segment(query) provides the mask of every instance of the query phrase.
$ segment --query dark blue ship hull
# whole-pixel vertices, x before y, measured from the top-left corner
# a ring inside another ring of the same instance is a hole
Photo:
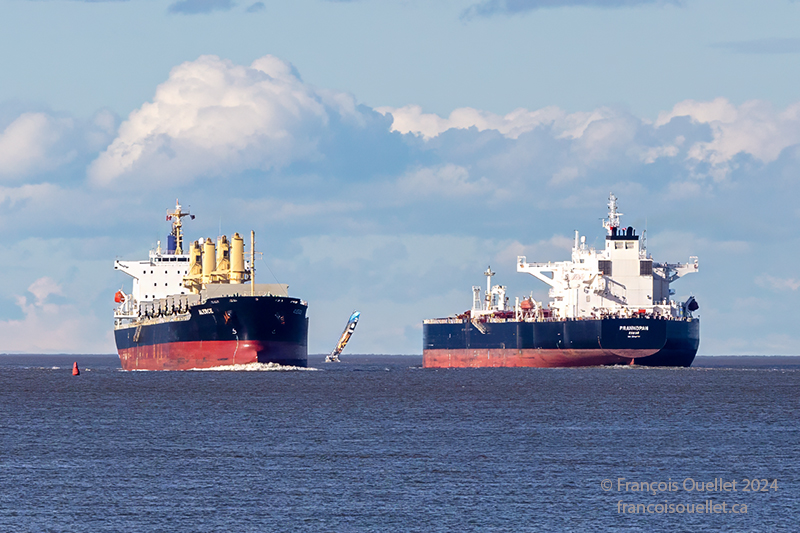
[[[295,298],[268,296],[239,296],[212,298],[181,313],[172,312],[154,317],[144,317],[115,329],[115,339],[123,370],[179,370],[254,363],[270,363],[307,367],[307,340],[308,324],[306,316],[307,305]]]
[[[606,318],[602,319],[530,322],[507,320],[483,322],[455,319],[428,320],[423,324],[423,367],[529,366],[538,367],[589,366],[623,364],[689,367],[693,361],[699,346],[699,319],[668,320],[645,318]]]

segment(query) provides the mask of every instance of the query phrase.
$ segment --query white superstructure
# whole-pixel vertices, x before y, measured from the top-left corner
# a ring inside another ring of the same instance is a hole
[[[498,312],[502,312],[507,310],[506,286],[499,285],[491,286],[491,279],[495,274],[489,266],[484,274],[487,276],[487,287],[483,297],[481,294],[481,286],[473,286],[473,303],[471,311],[471,317],[475,318],[484,315],[494,315]]]
[[[189,290],[183,287],[183,278],[189,274],[190,255],[180,255],[162,254],[160,248],[154,251],[150,250],[149,260],[143,261],[115,261],[114,268],[127,274],[133,278],[133,284],[131,294],[136,301],[141,302],[151,301],[178,294],[188,294]]]
[[[191,305],[208,297],[227,295],[246,295],[287,294],[288,286],[280,284],[255,284],[254,275],[255,237],[251,231],[251,244],[250,261],[244,260],[244,240],[237,232],[229,239],[225,236],[218,237],[216,243],[209,238],[191,242],[187,254],[183,251],[182,218],[195,216],[183,211],[176,199],[175,209],[167,214],[167,221],[172,221],[172,229],[167,238],[167,248],[163,251],[160,242],[155,250],[150,251],[148,261],[115,261],[114,268],[127,274],[133,279],[132,290],[128,295],[119,289],[114,299],[119,305],[115,310],[117,324],[138,318],[186,313]]]
[[[697,257],[691,257],[688,263],[658,263],[648,254],[643,241],[631,227],[621,229],[615,196],[611,194],[609,198],[609,216],[603,223],[608,233],[602,251],[587,247],[585,238],[576,231],[571,261],[540,263],[528,263],[525,256],[518,256],[517,271],[528,273],[550,286],[549,296],[551,300],[548,314],[553,318],[564,319],[643,315],[674,317],[686,316],[698,307],[692,298],[682,303],[676,302],[670,298],[675,293],[668,287],[672,282],[685,274],[697,272],[699,266]],[[534,302],[535,314],[542,315],[542,304]],[[517,315],[523,312],[517,303]]]
[[[168,238],[167,250],[162,252],[160,241],[156,249],[149,252],[149,260],[143,261],[115,261],[114,268],[127,274],[133,278],[132,292],[126,296],[122,307],[131,307],[124,310],[124,315],[133,311],[132,304],[137,303],[150,302],[171,296],[189,294],[190,290],[183,286],[184,277],[189,274],[191,266],[191,255],[183,253],[182,218],[189,216],[192,220],[195,216],[183,211],[181,206],[177,200],[175,210],[167,215],[167,220],[172,222],[172,231]]]

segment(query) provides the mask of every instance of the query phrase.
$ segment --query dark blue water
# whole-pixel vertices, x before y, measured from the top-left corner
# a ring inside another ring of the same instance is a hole
[[[278,531],[797,531],[800,516],[798,403],[800,374],[796,364],[754,364],[749,368],[643,369],[639,368],[422,370],[418,358],[364,358],[338,365],[317,365],[322,371],[270,372],[121,372],[112,357],[0,356],[0,531],[251,532]],[[652,493],[618,490],[618,480],[673,483],[737,480],[737,491],[702,492],[681,490]],[[725,502],[727,513],[619,513],[622,504],[704,505],[708,499],[719,505]],[[777,480],[777,490],[744,492],[743,479]],[[73,358],[84,367],[80,377],[70,376]],[[747,506],[747,513],[731,514],[731,505]],[[612,491],[600,488],[605,479],[612,480]]]

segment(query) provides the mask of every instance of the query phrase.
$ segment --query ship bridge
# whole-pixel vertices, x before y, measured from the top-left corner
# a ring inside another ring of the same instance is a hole
[[[175,301],[185,302],[202,299],[203,295],[214,294],[244,294],[243,284],[250,281],[249,291],[252,296],[258,291],[265,294],[288,294],[287,286],[279,284],[267,284],[256,287],[254,283],[254,256],[255,237],[252,231],[250,261],[244,260],[244,240],[237,232],[229,239],[223,235],[217,238],[216,243],[210,238],[200,239],[191,243],[186,254],[183,249],[182,218],[195,216],[183,210],[176,200],[175,210],[167,212],[167,220],[172,222],[171,232],[167,237],[167,249],[162,249],[160,240],[155,250],[151,250],[147,261],[115,261],[114,268],[134,278],[130,295],[118,292],[116,299],[120,304],[115,313],[116,318],[127,319],[141,315],[143,307],[171,307]]]
[[[540,263],[527,261],[526,255],[517,258],[517,271],[530,274],[549,286],[550,308],[552,316],[560,318],[587,318],[607,316],[630,316],[637,314],[671,317],[683,316],[694,309],[687,310],[684,305],[670,299],[674,292],[668,286],[683,275],[699,271],[698,257],[691,257],[688,263],[655,263],[646,250],[645,239],[637,235],[634,227],[620,228],[620,214],[617,210],[617,199],[612,193],[609,198],[609,216],[602,222],[607,231],[604,250],[586,247],[586,238],[576,230],[571,261]]]

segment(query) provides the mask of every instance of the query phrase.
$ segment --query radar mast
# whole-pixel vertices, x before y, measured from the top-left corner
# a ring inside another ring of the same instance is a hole
[[[619,218],[622,214],[617,211],[617,197],[610,193],[608,206],[609,208],[608,220],[603,220],[603,226],[608,231],[608,235],[614,235],[616,230],[620,227],[620,222]]]
[[[183,255],[182,244],[182,223],[181,219],[186,216],[189,216],[192,221],[196,217],[188,212],[182,212],[182,207],[179,203],[178,199],[176,199],[176,204],[174,212],[168,212],[166,219],[168,221],[172,221],[172,229],[171,234],[175,240],[175,255]]]

